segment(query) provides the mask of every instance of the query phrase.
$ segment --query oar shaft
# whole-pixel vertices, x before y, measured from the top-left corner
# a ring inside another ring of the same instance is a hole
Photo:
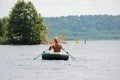
[[[73,56],[68,53],[74,60],[75,58]]]
[[[68,54],[70,53],[64,49],[63,49],[66,53],[74,59],[75,59],[72,55]]]
[[[42,55],[42,53],[40,54],[36,57],[33,59],[35,60],[40,56]]]
[[[48,50],[48,49],[44,51],[36,57],[32,59],[34,59],[35,60],[44,53],[46,53],[44,52]]]

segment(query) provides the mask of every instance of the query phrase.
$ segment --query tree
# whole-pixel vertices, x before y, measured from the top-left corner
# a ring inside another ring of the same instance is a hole
[[[34,5],[30,2],[26,2],[23,0],[18,0],[18,1],[13,8],[10,14],[9,27],[8,26],[9,33],[8,35],[9,39],[9,43],[14,44],[39,44],[43,42],[43,40],[46,40],[47,28],[43,23],[43,20],[41,16],[39,15],[34,7]]]
[[[7,27],[8,29],[8,22],[9,18],[7,17],[3,17],[5,18],[1,18],[0,21],[0,44],[5,44],[7,42],[8,38],[7,36],[8,32]]]
[[[4,36],[3,35],[3,28],[2,30],[3,26],[3,22],[1,18],[0,21],[0,37]]]

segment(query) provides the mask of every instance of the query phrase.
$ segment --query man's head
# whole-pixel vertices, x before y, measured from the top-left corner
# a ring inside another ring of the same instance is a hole
[[[55,44],[58,44],[59,42],[57,37],[55,37],[54,40]]]

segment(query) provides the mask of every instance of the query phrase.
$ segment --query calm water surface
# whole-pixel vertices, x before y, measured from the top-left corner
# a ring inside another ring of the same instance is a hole
[[[119,40],[117,41],[87,41],[87,44],[84,44],[82,40],[80,44],[76,44],[75,41],[70,41],[63,45],[66,51],[67,51],[76,59],[72,59],[71,56],[68,61],[60,60],[59,61],[55,60],[43,60],[42,61],[41,56],[35,60],[33,60],[33,59],[45,50],[48,49],[49,45],[40,45],[26,46],[28,45],[22,46],[4,45],[0,45],[0,80],[120,80],[120,42]]]

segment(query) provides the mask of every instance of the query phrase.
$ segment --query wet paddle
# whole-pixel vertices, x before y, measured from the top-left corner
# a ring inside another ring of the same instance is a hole
[[[35,60],[44,53],[46,53],[44,52],[48,50],[48,49],[44,51],[36,57],[32,59],[34,59]]]
[[[67,51],[63,48],[61,49],[64,51],[70,56],[74,59],[76,59],[71,55],[70,55],[68,51]]]

